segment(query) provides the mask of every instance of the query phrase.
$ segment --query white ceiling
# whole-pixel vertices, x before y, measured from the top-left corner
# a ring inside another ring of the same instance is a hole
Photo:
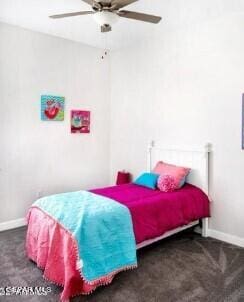
[[[29,29],[57,36],[91,45],[96,47],[103,48],[117,49],[124,46],[126,40],[128,44],[128,36],[130,36],[130,41],[136,42],[136,40],[143,37],[143,32],[149,30],[149,31],[157,25],[151,24],[120,18],[119,22],[114,27],[112,32],[105,34],[100,32],[100,29],[93,19],[91,15],[54,20],[47,17],[54,14],[78,11],[92,9],[89,5],[80,0],[0,0],[0,21],[19,26]],[[161,14],[158,10],[150,5],[151,0],[142,0],[136,3],[126,7],[126,9],[134,10],[156,14]],[[155,2],[159,2],[163,0],[154,0]]]
[[[80,42],[100,48],[117,49],[138,43],[142,39],[148,39],[149,44],[151,36],[156,35],[161,39],[165,30],[187,25],[192,25],[199,22],[205,22],[206,19],[220,17],[225,14],[244,12],[244,0],[141,0],[125,8],[129,10],[135,10],[141,12],[150,13],[162,16],[162,22],[156,25],[120,18],[119,22],[115,24],[112,32],[105,34],[101,32],[91,15],[68,18],[56,20],[48,18],[49,15],[83,10],[89,10],[90,6],[80,0],[0,0],[0,21],[45,33]]]

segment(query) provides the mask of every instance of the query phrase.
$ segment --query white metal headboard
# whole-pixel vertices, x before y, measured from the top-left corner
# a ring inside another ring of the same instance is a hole
[[[147,160],[148,164],[147,168],[150,172],[158,161],[163,161],[168,163],[182,166],[191,168],[191,171],[187,178],[187,182],[197,186],[203,190],[209,196],[209,156],[211,147],[210,144],[207,144],[201,148],[191,148],[167,147],[163,147],[159,146],[152,141],[151,141],[148,147],[148,156]]]

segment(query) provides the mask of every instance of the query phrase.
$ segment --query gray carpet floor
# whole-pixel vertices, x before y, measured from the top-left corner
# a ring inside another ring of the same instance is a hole
[[[212,302],[235,302],[244,301],[244,249],[212,239],[207,239],[187,233],[181,233],[176,236],[166,239],[149,247],[144,248],[138,252],[139,267],[135,270],[123,272],[117,275],[111,285],[100,288],[89,297],[81,296],[72,299],[72,302],[185,302],[207,301]],[[0,233],[0,294],[3,286],[51,286],[51,292],[46,296],[0,296],[0,302],[29,301],[42,301],[49,302],[59,301],[60,288],[42,279],[42,271],[32,262],[27,259],[25,255],[24,245],[26,228],[17,229]]]

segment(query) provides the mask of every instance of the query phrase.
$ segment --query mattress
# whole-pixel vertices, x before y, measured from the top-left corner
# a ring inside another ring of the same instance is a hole
[[[173,192],[162,192],[158,190],[154,190],[131,183],[123,185],[91,190],[91,192],[110,198],[128,207],[131,213],[134,231],[137,244],[138,244],[146,240],[155,238],[164,234],[165,232],[187,224],[195,220],[208,217],[210,216],[209,207],[209,200],[206,194],[200,189],[193,185],[187,184],[180,189]]]

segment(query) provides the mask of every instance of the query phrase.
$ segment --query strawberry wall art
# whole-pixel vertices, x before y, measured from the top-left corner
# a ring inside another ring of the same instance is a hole
[[[90,133],[90,111],[75,110],[71,110],[71,133]]]
[[[46,121],[63,121],[64,119],[64,106],[65,98],[63,97],[46,95],[42,95],[41,98],[41,120]]]

